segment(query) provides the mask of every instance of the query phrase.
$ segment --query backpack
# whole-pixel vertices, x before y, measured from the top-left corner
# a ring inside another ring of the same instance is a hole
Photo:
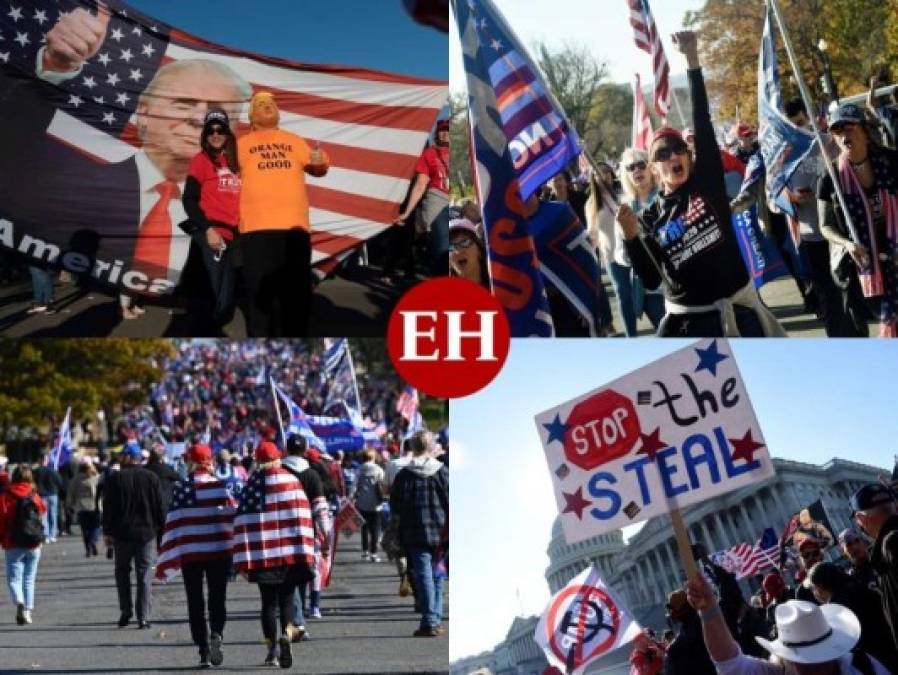
[[[33,549],[44,541],[44,530],[39,508],[34,498],[34,491],[17,500],[12,530],[12,540],[16,547]]]

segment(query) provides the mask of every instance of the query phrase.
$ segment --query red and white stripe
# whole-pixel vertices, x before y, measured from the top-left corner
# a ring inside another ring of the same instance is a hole
[[[205,472],[196,472],[193,478],[193,490],[195,494],[191,505],[169,511],[167,516],[156,567],[156,578],[168,580],[175,576],[179,568],[186,562],[220,558],[230,556],[233,543],[234,516],[237,504],[222,481]]]
[[[303,561],[312,565],[314,561],[314,532],[310,506],[300,483],[295,477],[283,468],[278,466],[264,469],[264,497],[264,507],[239,514],[235,517],[234,530],[233,560],[236,571],[241,572],[290,565]],[[261,487],[261,481],[253,481],[252,476],[240,498],[245,501],[249,496],[248,491]]]
[[[778,549],[778,545],[765,549],[759,548],[757,544],[743,542],[735,545],[723,552],[725,562],[729,556],[728,564],[723,565],[739,579],[753,576],[775,566]]]
[[[637,47],[651,55],[653,62],[654,84],[654,106],[659,116],[665,120],[670,107],[669,67],[664,48],[650,9],[647,0],[628,0],[630,11],[630,22],[634,32],[634,39]]]
[[[406,195],[418,159],[447,96],[447,82],[400,76],[355,68],[298,63],[231,50],[174,30],[162,64],[188,59],[208,59],[228,65],[251,84],[254,91],[269,91],[275,94],[281,113],[280,127],[319,145],[331,158],[330,171],[322,178],[306,176],[312,226],[312,263],[319,267],[391,226]],[[141,147],[133,119],[120,140],[103,133],[59,110],[47,132],[100,162],[121,162],[133,155]],[[249,129],[246,105],[238,121],[239,134]]]
[[[413,419],[418,410],[419,404],[419,400],[417,390],[412,387],[406,387],[403,391],[396,403],[396,411],[409,422]]]
[[[645,101],[641,86],[639,74],[636,74],[633,83],[633,89],[634,107],[632,127],[632,136],[631,147],[647,152],[651,141],[652,131],[652,127],[649,113]]]

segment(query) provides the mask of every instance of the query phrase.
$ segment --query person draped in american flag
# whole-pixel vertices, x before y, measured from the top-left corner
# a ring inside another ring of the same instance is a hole
[[[207,445],[195,444],[184,454],[189,468],[188,476],[176,484],[166,520],[155,577],[168,580],[176,574],[179,567],[182,571],[187,599],[189,621],[192,639],[199,649],[201,668],[223,663],[222,639],[226,618],[226,595],[233,543],[233,532],[237,501],[226,483],[214,475],[212,450]],[[205,618],[205,600],[203,596],[203,579],[204,575],[208,586],[209,624]]]
[[[291,642],[297,632],[294,622],[293,601],[297,585],[311,580],[314,575],[314,534],[310,504],[301,484],[297,478],[281,466],[281,454],[274,442],[263,440],[255,450],[256,468],[242,492],[235,522],[233,554],[235,568],[251,582],[258,584],[262,601],[261,619],[263,632],[268,648],[264,665],[288,668],[292,665]],[[276,633],[279,613],[282,633]]]
[[[287,438],[286,449],[287,456],[282,460],[282,466],[299,480],[305,492],[311,508],[315,533],[315,578],[307,583],[311,586],[309,610],[313,618],[321,618],[320,607],[321,590],[328,585],[332,560],[332,551],[336,542],[333,530],[330,508],[325,494],[326,490],[318,471],[313,467],[307,454],[313,453],[308,447],[306,438],[298,434],[292,434]],[[298,586],[294,600],[294,622],[298,630],[294,635],[294,641],[301,640],[306,633],[304,622],[304,612],[306,593],[306,582]]]

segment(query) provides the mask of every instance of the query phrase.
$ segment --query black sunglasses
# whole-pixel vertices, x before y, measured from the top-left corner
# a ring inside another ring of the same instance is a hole
[[[625,166],[626,172],[633,172],[636,170],[645,170],[647,167],[647,163],[641,159],[637,161]]]
[[[830,131],[834,133],[840,133],[844,132],[847,128],[856,126],[856,123],[852,122],[838,122],[835,124],[830,126]]]
[[[684,143],[676,143],[676,144],[659,148],[653,155],[653,162],[661,162],[669,160],[674,154],[681,155],[688,152],[688,146]]]
[[[208,135],[226,135],[227,131],[225,127],[219,126],[214,126],[209,128]]]
[[[464,250],[468,248],[475,243],[473,240],[467,237],[466,237],[450,242],[450,251]]]

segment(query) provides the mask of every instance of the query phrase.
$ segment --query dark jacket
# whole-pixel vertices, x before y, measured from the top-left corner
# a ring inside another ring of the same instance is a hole
[[[858,618],[861,628],[860,638],[856,646],[860,650],[876,658],[893,673],[898,673],[898,649],[891,637],[889,626],[885,623],[882,601],[879,593],[859,584],[852,583],[847,588],[833,593],[830,603],[843,605],[852,611]]]
[[[872,590],[879,592],[879,579],[869,559],[858,565],[852,564],[847,571],[855,582]]]
[[[33,471],[33,476],[37,491],[40,496],[45,498],[49,496],[58,496],[63,489],[64,485],[63,479],[59,472],[49,467],[39,467]]]
[[[873,546],[871,557],[871,562],[879,577],[883,608],[886,621],[890,628],[894,643],[898,645],[898,515],[890,517],[883,526]]]
[[[337,491],[330,473],[325,465],[320,462],[312,461],[307,459],[311,469],[315,471],[320,481],[322,493],[325,498],[329,501],[337,496]]]
[[[401,542],[404,548],[436,548],[444,545],[448,537],[448,469],[435,459],[429,458],[423,463],[420,458],[415,458],[408,466],[400,471],[393,484],[390,497],[390,505],[391,513],[399,516],[399,529]]]
[[[665,297],[676,303],[691,306],[708,305],[734,294],[750,282],[731,220],[731,214],[724,177],[724,168],[710,116],[708,100],[701,69],[690,69],[688,75],[692,99],[695,135],[695,159],[693,169],[687,181],[672,193],[661,196],[641,214],[648,229],[640,237],[624,242],[633,267],[648,289],[654,289],[663,283],[653,259],[662,265],[670,283],[662,286]]]
[[[682,621],[679,633],[667,649],[664,665],[664,675],[716,675],[716,669],[711,660],[704,642],[700,618],[693,612]]]
[[[120,471],[111,473],[105,484],[103,499],[103,528],[104,534],[120,540],[145,543],[157,537],[163,530],[166,517],[162,487],[156,475],[141,467],[126,465]]]
[[[163,504],[167,512],[169,506],[174,488],[176,484],[180,479],[179,474],[171,467],[161,462],[147,464],[144,468],[155,475],[160,481],[163,498]]]

